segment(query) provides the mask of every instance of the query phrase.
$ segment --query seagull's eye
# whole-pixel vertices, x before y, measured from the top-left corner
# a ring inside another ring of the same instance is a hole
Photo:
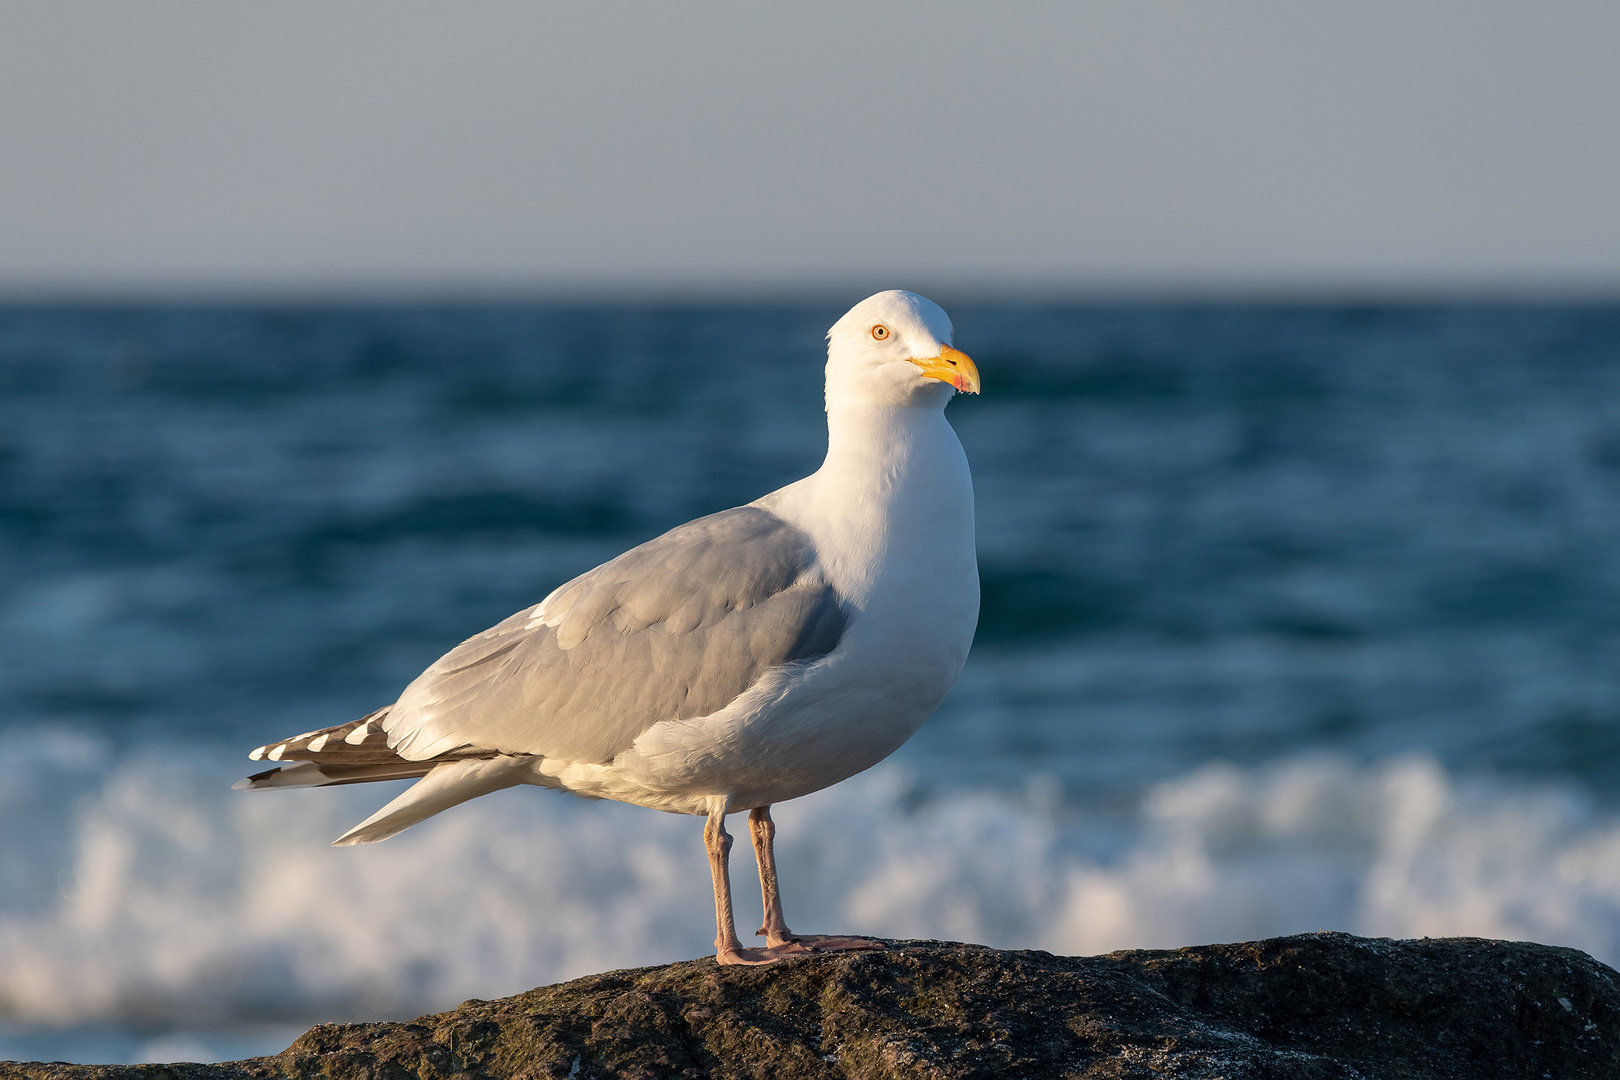
[[[888,327],[881,324],[875,324],[871,330],[871,335],[874,340],[883,341],[889,338],[891,333]]]

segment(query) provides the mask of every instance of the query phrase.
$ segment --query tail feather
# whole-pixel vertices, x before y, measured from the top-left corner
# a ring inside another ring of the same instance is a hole
[[[502,755],[487,759],[466,759],[435,764],[431,772],[375,814],[334,841],[334,846],[345,846],[384,840],[425,819],[470,799],[522,783],[534,758],[528,755],[516,756]]]
[[[388,713],[387,707],[351,722],[262,746],[249,753],[250,759],[287,763],[247,777],[233,785],[236,790],[328,786],[420,777],[419,782],[334,843],[342,845],[383,840],[428,817],[474,797],[522,782],[534,758],[528,755],[509,755],[465,745],[424,760],[407,760],[390,748],[382,722]]]

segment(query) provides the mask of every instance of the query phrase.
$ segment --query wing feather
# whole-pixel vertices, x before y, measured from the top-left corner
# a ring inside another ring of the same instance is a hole
[[[832,652],[847,621],[837,596],[817,571],[814,547],[806,535],[762,508],[744,507],[701,518],[654,539],[564,585],[540,604],[524,610],[454,648],[413,682],[383,720],[393,752],[417,761],[463,747],[607,763],[655,722],[706,715],[726,706],[772,668]]]

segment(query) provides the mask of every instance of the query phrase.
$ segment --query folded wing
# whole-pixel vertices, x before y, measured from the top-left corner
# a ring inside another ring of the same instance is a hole
[[[460,644],[411,683],[395,704],[377,718],[392,754],[411,761],[490,752],[544,756],[582,762],[608,763],[654,723],[703,716],[723,708],[773,668],[827,654],[836,647],[847,621],[838,597],[818,572],[813,544],[805,534],[758,507],[742,507],[695,520],[656,538],[569,582],[535,606]]]

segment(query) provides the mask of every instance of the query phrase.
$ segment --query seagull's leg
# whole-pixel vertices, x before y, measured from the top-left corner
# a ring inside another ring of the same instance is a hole
[[[730,890],[728,861],[732,841],[723,824],[724,810],[722,806],[710,810],[704,833],[714,886],[717,930],[716,945],[716,959],[719,964],[763,964],[772,962],[779,958],[764,950],[743,949],[736,934]]]
[[[775,828],[767,805],[750,811],[749,828],[757,862],[763,899],[764,923],[755,935],[765,936],[769,947],[782,946],[792,940],[793,935],[786,925],[782,907],[774,858],[774,842]]]
[[[795,935],[786,925],[782,907],[774,858],[774,844],[775,828],[767,805],[750,811],[749,826],[759,870],[764,910],[764,924],[756,933],[767,937],[768,952],[780,955],[820,951],[875,950],[884,948],[883,944],[873,939],[851,936]]]

